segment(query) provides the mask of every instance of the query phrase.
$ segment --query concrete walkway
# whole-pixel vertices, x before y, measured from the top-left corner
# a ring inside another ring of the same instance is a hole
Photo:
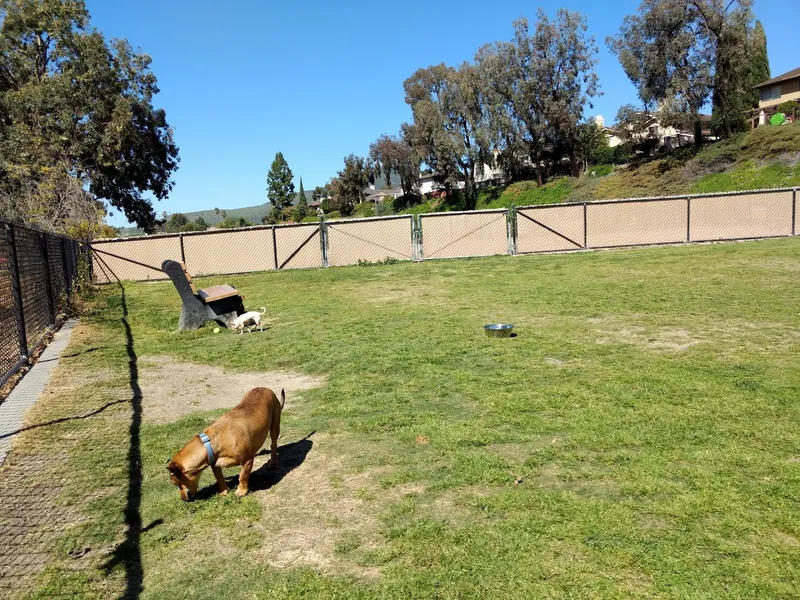
[[[69,320],[63,324],[62,328],[58,331],[37,362],[22,379],[0,406],[0,467],[4,463],[13,442],[15,435],[22,429],[25,411],[39,398],[48,382],[53,370],[58,363],[61,355],[68,345],[73,329],[77,321]]]

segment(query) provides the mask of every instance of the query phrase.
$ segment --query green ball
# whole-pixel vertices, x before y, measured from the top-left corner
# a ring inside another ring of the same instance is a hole
[[[221,331],[219,327],[215,327],[213,330],[213,333],[217,334]]]

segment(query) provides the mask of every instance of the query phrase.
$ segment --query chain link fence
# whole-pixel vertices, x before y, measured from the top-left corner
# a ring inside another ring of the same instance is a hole
[[[98,241],[91,243],[100,263],[94,271],[95,281],[167,279],[160,266],[164,259],[182,261],[193,275],[217,275],[262,271],[349,265],[390,260],[420,261],[432,259],[549,252],[790,236],[796,234],[797,192],[794,188],[759,191],[529,206],[488,210],[407,215],[247,228]]]
[[[356,264],[360,262],[379,262],[387,259],[404,260],[414,260],[416,256],[414,244],[414,218],[410,215],[404,215],[347,221],[335,221],[327,223],[325,229],[325,239],[327,247],[325,254],[326,266],[340,266]]]
[[[4,384],[26,364],[45,338],[47,333],[60,325],[59,316],[78,276],[78,261],[79,253],[88,249],[87,245],[73,239],[0,220],[2,235],[0,242],[0,387]]]

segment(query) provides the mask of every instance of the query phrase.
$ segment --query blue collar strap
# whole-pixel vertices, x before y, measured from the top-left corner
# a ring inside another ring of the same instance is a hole
[[[204,433],[200,433],[199,437],[205,448],[208,456],[209,465],[214,466],[216,459],[209,437]]]

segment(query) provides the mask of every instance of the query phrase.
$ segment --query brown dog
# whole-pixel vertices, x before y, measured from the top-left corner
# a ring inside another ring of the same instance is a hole
[[[228,489],[221,468],[242,465],[239,482],[235,495],[241,497],[249,492],[249,479],[255,457],[269,434],[271,438],[271,456],[268,467],[273,468],[277,465],[277,441],[279,436],[281,412],[285,403],[285,393],[282,389],[280,401],[269,388],[255,388],[246,393],[238,405],[211,424],[203,433],[196,436],[175,455],[167,466],[172,483],[179,486],[181,499],[191,501],[196,493],[201,472],[210,465],[213,470],[221,495],[226,495]]]

